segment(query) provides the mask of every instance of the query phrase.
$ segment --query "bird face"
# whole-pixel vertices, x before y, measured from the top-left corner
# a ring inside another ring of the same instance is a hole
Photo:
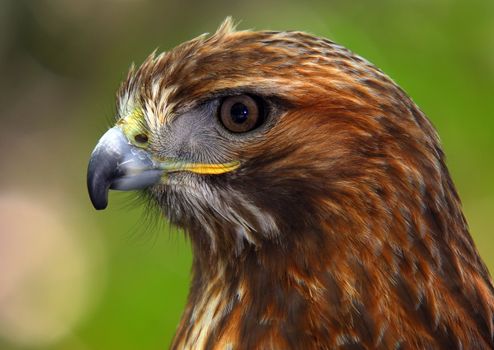
[[[418,165],[407,169],[399,165],[401,151],[409,149],[413,158],[430,157],[429,148],[434,148],[435,133],[427,120],[392,81],[368,62],[334,43],[299,32],[236,32],[227,20],[212,37],[202,36],[160,55],[151,55],[138,70],[133,68],[117,94],[117,124],[104,135],[95,149],[89,164],[88,183],[91,198],[97,210],[106,208],[108,189],[127,190],[141,189],[176,224],[206,237],[213,248],[223,244],[226,250],[241,249],[245,243],[258,244],[268,240],[284,241],[282,233],[320,225],[321,216],[307,214],[325,208],[324,219],[333,221],[344,210],[346,220],[351,220],[352,211],[361,221],[362,209],[368,213],[386,196],[392,196],[403,177],[420,184]],[[395,165],[398,170],[394,173],[386,170]],[[393,185],[383,185],[390,176],[397,178],[387,182]]]
[[[218,215],[234,224],[235,236],[240,234],[244,238],[253,239],[247,231],[252,229],[251,225],[235,215],[236,206],[251,212],[252,217],[259,215],[260,210],[253,206],[233,182],[241,181],[241,167],[256,157],[263,157],[262,149],[253,150],[252,146],[266,140],[268,134],[281,112],[280,102],[269,96],[260,96],[248,89],[240,91],[222,91],[206,98],[191,106],[170,114],[167,119],[157,123],[155,114],[149,114],[149,109],[155,108],[152,102],[145,107],[132,96],[126,96],[121,115],[114,126],[100,140],[94,151],[89,165],[88,180],[92,202],[98,210],[106,207],[108,189],[126,190],[145,189],[148,196],[162,208],[172,221],[180,225],[193,222],[209,227],[211,221],[210,216]],[[260,219],[256,225],[267,225],[272,219]]]

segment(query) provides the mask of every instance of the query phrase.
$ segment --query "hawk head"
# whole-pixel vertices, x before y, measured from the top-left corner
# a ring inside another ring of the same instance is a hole
[[[123,190],[143,189],[174,223],[184,228],[201,227],[206,240],[214,247],[225,244],[261,244],[266,240],[286,241],[283,231],[313,226],[320,219],[316,214],[324,206],[330,215],[343,216],[352,221],[352,211],[357,205],[369,213],[378,209],[377,198],[398,197],[396,186],[412,187],[417,192],[425,191],[425,181],[420,174],[426,159],[430,167],[440,167],[436,135],[425,117],[393,82],[368,62],[326,39],[320,39],[301,32],[265,32],[235,31],[228,19],[212,37],[201,36],[161,55],[152,54],[139,69],[132,68],[117,95],[117,124],[101,139],[93,154],[89,168],[88,183],[92,200],[97,210],[106,207],[108,188]],[[404,166],[390,167],[401,162],[408,165]]]

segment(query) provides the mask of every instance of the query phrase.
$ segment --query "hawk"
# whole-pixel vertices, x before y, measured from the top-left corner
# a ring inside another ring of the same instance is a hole
[[[190,292],[171,349],[493,349],[494,298],[492,281],[472,239],[434,127],[406,93],[374,65],[332,41],[296,31],[237,31],[228,18],[212,36],[203,35],[164,53],[150,55],[139,68],[132,68],[117,94],[117,123],[103,135],[91,156],[88,169],[88,190],[95,209],[106,208],[109,190],[139,190],[149,204],[157,207],[170,222],[184,229],[191,242],[194,257]]]

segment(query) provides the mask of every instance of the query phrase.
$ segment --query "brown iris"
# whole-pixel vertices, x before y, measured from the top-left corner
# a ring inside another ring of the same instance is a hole
[[[258,105],[254,99],[247,95],[230,96],[226,98],[221,105],[220,110],[220,119],[225,128],[234,133],[241,133],[249,131],[253,129],[259,125],[260,117],[260,111]]]

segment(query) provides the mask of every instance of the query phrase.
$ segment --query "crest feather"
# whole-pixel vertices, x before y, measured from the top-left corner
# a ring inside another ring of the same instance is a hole
[[[218,28],[215,33],[215,35],[219,35],[220,36],[232,33],[236,31],[236,26],[237,28],[238,23],[235,23],[232,17],[228,15]]]

